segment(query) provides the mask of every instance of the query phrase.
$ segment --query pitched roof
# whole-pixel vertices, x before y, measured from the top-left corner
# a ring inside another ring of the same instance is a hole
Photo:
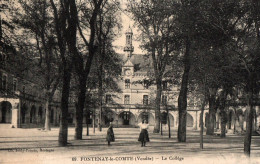
[[[126,64],[130,64],[128,65],[136,67],[135,68],[135,72],[149,72],[153,71],[152,62],[151,56],[147,55],[139,54],[133,54],[130,59],[130,61],[127,57],[127,55],[123,54],[121,54],[119,55],[122,60],[126,62],[122,65],[126,66]],[[131,61],[131,65],[130,63]]]
[[[129,60],[131,59],[127,59],[123,66],[128,67],[134,67],[134,64]]]

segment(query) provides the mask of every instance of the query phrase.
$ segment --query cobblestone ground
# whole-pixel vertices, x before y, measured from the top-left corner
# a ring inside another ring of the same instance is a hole
[[[226,138],[221,138],[218,136],[208,136],[204,135],[204,149],[200,151],[199,144],[199,131],[191,130],[188,129],[187,134],[187,143],[178,143],[176,137],[177,128],[172,128],[172,136],[169,140],[168,136],[167,129],[162,130],[164,131],[163,137],[159,134],[153,134],[151,129],[149,130],[150,140],[146,147],[141,147],[137,140],[139,132],[139,129],[135,128],[114,128],[114,130],[116,141],[110,146],[107,145],[105,138],[107,128],[103,128],[102,132],[96,131],[94,134],[92,127],[89,131],[90,135],[86,137],[86,128],[84,128],[84,132],[83,140],[74,140],[73,136],[74,132],[74,128],[69,128],[68,133],[68,141],[69,143],[67,147],[59,147],[57,142],[59,129],[57,128],[52,128],[52,130],[47,132],[39,130],[35,128],[31,129],[17,129],[11,128],[7,125],[0,125],[0,163],[20,163],[37,163],[41,164],[56,163],[134,163],[187,163],[191,164],[202,163],[260,163],[260,136],[253,136],[252,143],[251,158],[249,159],[243,155],[243,136],[228,133]]]

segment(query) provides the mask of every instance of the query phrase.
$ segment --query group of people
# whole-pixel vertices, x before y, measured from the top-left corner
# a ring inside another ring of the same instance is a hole
[[[139,136],[138,141],[141,142],[141,147],[145,147],[146,146],[146,142],[147,142],[151,141],[149,139],[148,129],[149,125],[147,120],[143,120],[142,123],[140,123],[138,124],[140,128],[140,132]],[[113,129],[112,123],[110,121],[110,126],[108,127],[106,139],[108,143],[108,147],[111,143],[112,142],[116,141],[115,140]]]

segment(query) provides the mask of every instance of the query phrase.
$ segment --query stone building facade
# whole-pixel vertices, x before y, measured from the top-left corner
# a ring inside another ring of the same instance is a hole
[[[122,92],[120,93],[107,93],[104,96],[104,105],[102,109],[106,111],[102,119],[102,124],[105,125],[107,124],[106,120],[113,118],[113,124],[119,127],[135,127],[144,119],[148,120],[148,122],[152,127],[155,123],[155,106],[154,102],[155,98],[155,93],[156,85],[149,85],[149,80],[152,76],[153,70],[151,58],[144,55],[133,54],[134,48],[132,45],[132,41],[133,33],[130,27],[125,33],[126,41],[124,49],[125,53],[122,57],[124,63],[122,67],[121,76],[118,81],[118,84]],[[161,102],[161,113],[166,113],[169,109],[169,119],[171,127],[178,127],[178,114],[177,103],[179,88],[167,82],[167,76],[163,81],[162,85],[163,88]],[[237,104],[229,107],[227,115],[227,129],[235,129],[239,131],[245,130],[246,123],[245,119],[247,116],[246,104],[243,104],[237,101]],[[187,128],[197,129],[199,128],[200,104],[196,104],[197,100],[192,97],[192,95],[188,95],[187,120]],[[256,106],[255,111],[254,128],[259,127],[259,120],[260,113],[259,106]],[[216,131],[220,128],[221,118],[220,111],[216,111],[215,126]],[[204,115],[204,125],[206,129],[208,118],[208,109],[206,109]],[[96,122],[100,121],[96,116]],[[166,128],[166,124],[161,125]],[[103,118],[108,117],[110,118]]]
[[[38,84],[29,76],[23,76],[21,65],[25,64],[18,61],[18,57],[14,49],[9,46],[3,43],[0,50],[0,112],[0,123],[6,124],[10,124],[11,127],[20,128],[27,127],[25,128],[34,127],[43,127],[45,118],[45,107],[44,105],[45,101],[44,94],[44,90],[40,88]],[[55,94],[53,102],[51,105],[51,112],[50,116],[51,124],[58,125],[59,119],[59,105],[58,101],[59,99],[59,95]]]

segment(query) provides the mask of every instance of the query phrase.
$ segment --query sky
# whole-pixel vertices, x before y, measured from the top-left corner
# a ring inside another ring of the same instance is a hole
[[[135,39],[138,35],[138,31],[134,26],[134,21],[129,17],[131,17],[129,13],[128,13],[123,10],[127,8],[126,4],[128,0],[117,0],[120,2],[121,8],[121,16],[122,24],[121,35],[113,42],[113,46],[115,46],[115,50],[117,53],[124,54],[124,52],[123,50],[125,45],[126,39],[125,33],[129,27],[129,25],[132,29],[133,33],[133,42],[134,50],[133,54],[142,54],[146,53],[141,49],[140,50],[139,46],[141,43]],[[12,1],[12,6],[15,1],[13,0]],[[1,0],[0,1],[1,3]],[[3,16],[2,17],[3,19]]]
[[[136,28],[134,26],[134,21],[129,17],[131,17],[129,13],[123,12],[121,12],[122,24],[121,36],[114,41],[113,46],[118,47],[120,47],[115,49],[117,53],[123,54],[124,53],[123,49],[125,45],[126,39],[125,33],[129,27],[129,25],[132,29],[133,33],[133,42],[134,50],[133,54],[142,54],[146,53],[141,49],[140,50],[139,46],[141,43],[134,38],[137,38],[138,32]],[[128,0],[120,0],[121,5],[122,9],[125,9],[126,7],[126,1]]]

